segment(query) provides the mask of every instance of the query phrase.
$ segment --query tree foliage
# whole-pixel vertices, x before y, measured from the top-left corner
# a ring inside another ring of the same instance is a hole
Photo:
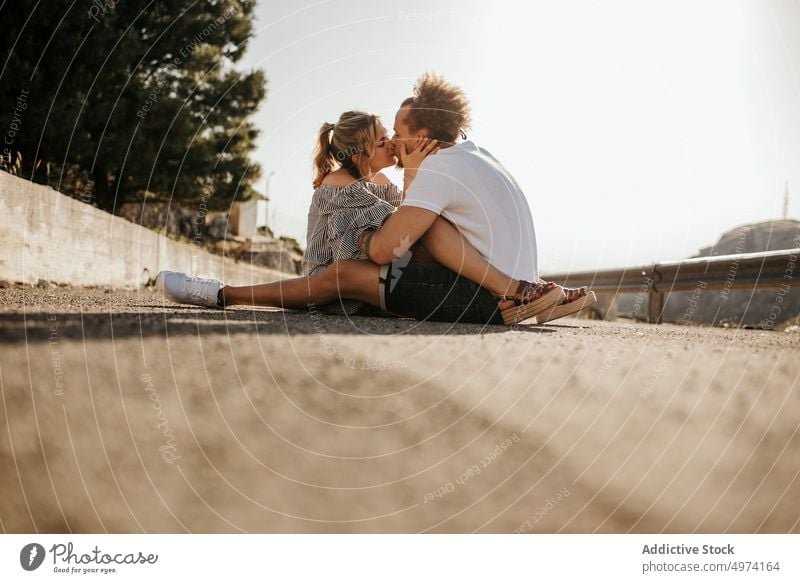
[[[0,70],[0,148],[6,167],[15,168],[17,174],[52,186],[111,211],[124,202],[153,192],[160,198],[204,200],[209,208],[227,208],[232,202],[249,198],[261,169],[249,159],[258,133],[250,120],[265,95],[265,80],[262,70],[243,72],[236,67],[246,48],[253,21],[254,0],[139,1],[105,0],[10,1],[1,4]]]

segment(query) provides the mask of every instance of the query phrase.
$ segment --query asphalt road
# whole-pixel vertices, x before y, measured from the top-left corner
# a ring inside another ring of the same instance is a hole
[[[13,288],[0,290],[0,526],[4,532],[785,532],[800,533],[800,333],[567,320],[545,326],[485,327],[375,318],[340,318],[313,313],[237,308],[222,312],[167,304],[151,291],[128,292],[62,288]]]

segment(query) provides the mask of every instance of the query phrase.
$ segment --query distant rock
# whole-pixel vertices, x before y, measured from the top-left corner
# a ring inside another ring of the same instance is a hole
[[[696,300],[696,305],[691,305],[693,292],[674,292],[666,295],[663,318],[667,322],[690,322],[695,324],[740,326],[767,329],[777,328],[782,323],[795,318],[800,314],[800,256],[795,264],[793,280],[788,281],[790,288],[768,288],[755,291],[745,290],[734,290],[727,294],[717,291],[702,292]],[[701,257],[770,251],[800,247],[800,220],[775,220],[740,226],[724,233],[714,245],[702,248],[695,257]]]
[[[701,257],[745,253],[770,251],[800,247],[800,221],[789,219],[781,219],[782,220],[766,221],[737,227],[723,234],[715,244],[701,249],[694,257]]]

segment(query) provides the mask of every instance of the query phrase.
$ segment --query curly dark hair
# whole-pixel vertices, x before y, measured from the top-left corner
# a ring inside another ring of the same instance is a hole
[[[410,108],[406,119],[412,133],[423,128],[428,130],[430,137],[452,145],[460,134],[465,135],[465,131],[471,128],[471,114],[469,102],[461,88],[448,82],[442,77],[433,73],[425,73],[417,82],[414,87],[414,95],[404,100],[401,106]]]

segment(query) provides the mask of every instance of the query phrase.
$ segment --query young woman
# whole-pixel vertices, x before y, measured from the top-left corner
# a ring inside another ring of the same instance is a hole
[[[359,249],[358,237],[366,229],[378,229],[402,201],[404,194],[379,171],[395,164],[399,155],[404,169],[404,188],[407,189],[423,159],[437,151],[436,141],[422,140],[410,146],[403,145],[395,152],[386,130],[378,117],[364,112],[344,112],[335,124],[324,123],[319,132],[315,158],[314,192],[309,213],[307,248],[303,260],[304,276],[255,286],[228,286],[217,280],[193,277],[177,272],[160,272],[156,284],[172,301],[210,307],[223,307],[233,305],[253,305],[300,309],[318,306],[321,312],[345,314],[372,314],[384,305],[384,282],[380,281],[381,267],[369,261]],[[439,217],[412,250],[415,261],[434,261],[491,292],[503,312],[502,323],[511,324],[531,316],[531,307],[544,310],[561,302],[565,296],[562,288],[553,283],[516,281],[495,269],[474,249],[451,223]],[[515,316],[513,306],[525,306]]]

